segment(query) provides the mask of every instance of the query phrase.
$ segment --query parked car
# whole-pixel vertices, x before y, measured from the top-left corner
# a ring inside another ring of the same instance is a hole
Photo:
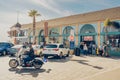
[[[8,52],[10,56],[15,56],[15,54],[19,51],[22,46],[23,45],[16,45],[8,49]]]
[[[52,56],[60,56],[62,59],[63,56],[67,56],[68,57],[70,52],[69,48],[65,48],[63,44],[54,43],[52,44],[47,44],[43,49],[43,54],[45,57]]]
[[[0,55],[4,55],[8,54],[8,48],[10,48],[14,45],[12,43],[6,42],[0,42]]]
[[[23,45],[16,45],[8,49],[8,54],[9,52],[10,56],[15,56],[15,54],[19,51],[22,46]],[[34,50],[34,54],[37,56],[43,55],[42,54],[42,49],[40,45],[32,45],[32,46]],[[26,50],[29,50],[29,48],[28,46]]]
[[[32,46],[34,50],[34,54],[37,56],[42,56],[43,46],[39,45],[34,45]]]

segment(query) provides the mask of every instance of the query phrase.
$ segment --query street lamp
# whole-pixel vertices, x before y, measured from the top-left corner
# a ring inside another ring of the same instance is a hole
[[[19,32],[20,32],[21,26],[21,24],[17,22],[15,25],[16,31]]]
[[[20,34],[21,24],[17,22],[15,25],[15,44],[17,44],[18,43],[16,37],[18,37]]]

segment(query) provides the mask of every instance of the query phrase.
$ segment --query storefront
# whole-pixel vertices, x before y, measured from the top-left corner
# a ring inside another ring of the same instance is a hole
[[[109,53],[111,55],[116,56],[120,56],[120,23],[116,21],[111,22],[114,23],[112,25],[108,26],[107,26],[106,30],[107,28],[106,32],[104,26],[103,29],[101,33],[101,34],[103,37],[103,41],[106,42],[107,42],[108,46],[109,44],[109,50],[110,48]],[[107,37],[107,41],[104,40],[106,40],[105,37],[106,36]]]
[[[93,25],[91,24],[85,24],[81,26],[79,34],[79,44],[81,42],[85,42],[89,47],[89,44],[94,43],[92,44],[97,44],[97,41],[96,43],[97,40],[96,39],[97,35],[96,37],[97,34],[95,29]]]

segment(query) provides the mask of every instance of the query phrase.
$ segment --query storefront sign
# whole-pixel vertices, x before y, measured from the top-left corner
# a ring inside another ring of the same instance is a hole
[[[84,39],[84,41],[92,41],[93,39],[93,37],[91,36],[85,36]]]

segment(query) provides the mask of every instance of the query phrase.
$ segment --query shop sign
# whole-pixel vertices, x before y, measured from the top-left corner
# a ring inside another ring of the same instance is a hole
[[[84,41],[92,41],[93,39],[93,37],[91,36],[85,36],[84,39]]]

